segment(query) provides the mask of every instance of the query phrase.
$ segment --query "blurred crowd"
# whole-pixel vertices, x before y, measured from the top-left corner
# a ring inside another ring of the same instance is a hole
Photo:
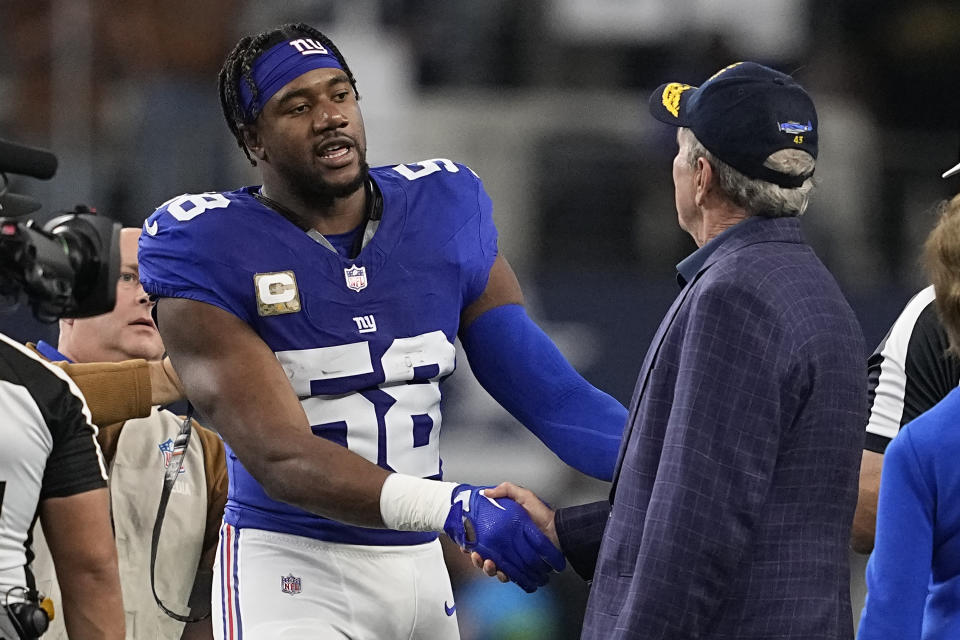
[[[687,252],[686,240],[662,223],[664,189],[650,188],[668,178],[651,138],[670,133],[645,121],[624,130],[623,120],[639,113],[646,93],[666,77],[705,78],[720,64],[750,57],[791,73],[812,91],[821,106],[824,133],[819,196],[809,217],[808,232],[826,261],[848,286],[918,284],[915,266],[918,242],[930,227],[929,209],[949,188],[934,178],[957,157],[960,104],[951,86],[960,49],[960,7],[950,1],[886,2],[801,0],[706,2],[532,0],[525,3],[409,0],[301,0],[278,5],[228,0],[201,3],[92,0],[73,2],[4,2],[0,80],[8,98],[0,108],[0,128],[7,137],[54,147],[66,161],[46,203],[63,208],[78,200],[92,201],[130,225],[138,223],[160,203],[179,192],[243,183],[245,167],[230,151],[212,85],[227,48],[244,28],[307,19],[342,40],[357,69],[362,95],[390,95],[391,101],[371,100],[370,127],[382,128],[373,161],[398,162],[412,140],[423,140],[424,151],[450,155],[457,151],[484,176],[497,201],[500,218],[521,218],[535,249],[522,259],[528,267],[564,268],[571,263],[643,268],[672,264]],[[499,176],[507,170],[524,174],[522,184]],[[612,115],[602,104],[609,101],[629,110]],[[500,135],[479,148],[490,127]],[[584,216],[584,207],[605,212],[603,216]],[[430,130],[458,132],[440,139]],[[523,205],[506,211],[501,202]]]

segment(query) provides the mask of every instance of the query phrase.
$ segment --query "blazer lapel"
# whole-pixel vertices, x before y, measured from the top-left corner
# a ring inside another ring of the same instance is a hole
[[[612,503],[628,441],[632,432],[640,402],[654,364],[666,334],[676,316],[703,270],[702,268],[698,275],[683,288],[668,310],[655,335],[646,354],[631,401],[626,428],[622,439],[611,487],[610,496],[610,502]]]

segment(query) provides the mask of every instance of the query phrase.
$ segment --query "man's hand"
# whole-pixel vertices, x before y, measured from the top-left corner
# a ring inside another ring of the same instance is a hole
[[[169,357],[165,357],[159,361],[152,361],[148,363],[151,387],[151,401],[153,405],[166,405],[183,399],[184,393],[181,382],[170,361]]]
[[[565,559],[558,549],[537,527],[523,508],[514,500],[507,498],[496,500],[484,494],[492,489],[463,484],[452,490],[451,507],[443,530],[464,550],[473,552],[490,561],[508,577],[529,593],[546,584],[550,571],[562,571],[566,564]]]
[[[531,491],[508,482],[504,482],[494,488],[485,490],[484,494],[489,498],[498,499],[502,503],[504,498],[514,501],[525,509],[532,521],[558,550],[560,545],[555,526],[554,516],[555,512],[543,502]],[[474,565],[489,576],[497,576],[501,582],[505,582],[509,579],[495,560],[476,551],[471,551],[471,559]]]

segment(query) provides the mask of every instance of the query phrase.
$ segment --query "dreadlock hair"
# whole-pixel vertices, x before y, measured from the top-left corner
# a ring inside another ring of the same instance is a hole
[[[253,36],[245,36],[237,44],[224,61],[218,76],[218,88],[222,111],[231,132],[253,167],[257,164],[246,145],[243,138],[241,126],[254,122],[259,115],[256,104],[259,91],[253,80],[251,72],[254,63],[261,54],[283,41],[300,37],[309,37],[321,44],[339,61],[353,88],[355,97],[359,99],[355,78],[340,51],[328,37],[316,29],[304,23],[290,24],[288,23]],[[245,113],[239,97],[238,85],[241,81],[246,83],[254,98],[254,111],[249,114]]]

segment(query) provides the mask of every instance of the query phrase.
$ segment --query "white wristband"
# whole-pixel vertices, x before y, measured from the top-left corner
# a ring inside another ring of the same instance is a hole
[[[381,516],[385,525],[391,529],[405,531],[442,531],[445,521],[450,509],[452,492],[458,483],[435,481],[392,472],[386,479],[381,489],[380,500]]]

